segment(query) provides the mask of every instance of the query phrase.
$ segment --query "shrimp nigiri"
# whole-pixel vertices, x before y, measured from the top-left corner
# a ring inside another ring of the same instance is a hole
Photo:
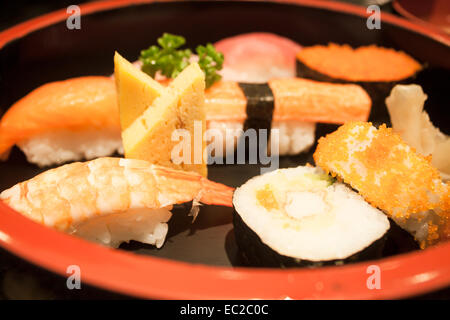
[[[172,205],[192,201],[195,207],[199,203],[231,206],[233,189],[224,185],[210,181],[196,173],[180,171],[150,164],[146,161],[120,158],[100,158],[86,162],[76,162],[46,171],[29,180],[20,183],[0,193],[1,200],[28,218],[52,228],[112,247],[117,247],[123,242],[134,240],[161,247],[164,242],[168,229],[167,223],[170,218]]]

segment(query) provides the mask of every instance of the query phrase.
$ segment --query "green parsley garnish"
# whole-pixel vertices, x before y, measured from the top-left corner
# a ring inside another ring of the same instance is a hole
[[[186,43],[185,37],[165,33],[157,41],[160,46],[152,45],[147,49],[142,51],[139,59],[143,62],[142,71],[153,77],[158,72],[169,78],[174,78],[185,68],[189,65],[189,61],[192,55],[191,49],[178,49]],[[198,63],[205,75],[206,88],[208,88],[222,77],[216,72],[222,69],[224,58],[223,54],[216,51],[215,47],[210,42],[204,46],[197,46],[196,51],[199,58]]]
[[[224,55],[221,53],[216,51],[215,47],[210,43],[205,46],[199,45],[196,49],[197,54],[199,58],[198,64],[205,74],[206,89],[208,88],[213,84],[221,79],[221,75],[218,74],[217,71],[222,69],[223,64],[224,60]]]

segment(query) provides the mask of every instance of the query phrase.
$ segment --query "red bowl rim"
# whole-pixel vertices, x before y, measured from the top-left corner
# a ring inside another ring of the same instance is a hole
[[[393,9],[396,11],[402,16],[418,24],[426,26],[429,28],[445,34],[448,35],[439,25],[435,24],[431,21],[422,18],[417,16],[412,12],[406,8],[402,2],[403,1],[394,0],[392,4]]]
[[[190,299],[376,299],[397,298],[420,294],[450,285],[450,241],[425,250],[372,261],[336,267],[326,267],[315,269],[293,269],[235,268],[201,265],[133,254],[120,250],[109,249],[51,229],[31,221],[0,201],[0,246],[25,259],[63,276],[67,276],[67,267],[74,264],[80,267],[82,281],[106,289],[144,298]],[[59,10],[22,23],[0,33],[0,49],[6,44],[33,31],[63,20],[67,18],[66,10]],[[337,2],[306,0],[275,0],[275,2],[289,3],[343,12],[364,17],[368,17],[365,8]],[[405,20],[383,12],[381,20],[423,34],[449,46],[450,37],[435,30]],[[156,2],[152,0],[110,0],[90,3],[80,6],[82,14],[139,4]],[[368,268],[373,265],[378,266],[381,273],[381,289],[369,289],[367,283],[372,271]]]

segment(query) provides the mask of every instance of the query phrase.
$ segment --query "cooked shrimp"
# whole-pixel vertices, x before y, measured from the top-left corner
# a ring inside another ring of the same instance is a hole
[[[49,170],[29,180],[18,184],[0,194],[0,199],[19,212],[37,222],[61,231],[82,234],[90,233],[84,238],[92,238],[92,233],[97,235],[99,225],[106,226],[109,232],[107,237],[102,236],[101,243],[116,246],[122,241],[135,240],[155,244],[149,235],[153,235],[153,231],[161,230],[160,223],[165,224],[170,218],[171,205],[192,201],[227,206],[232,206],[232,188],[210,181],[195,173],[175,170],[150,164],[146,161],[116,158],[100,158],[89,162],[73,163]],[[140,225],[149,225],[145,218],[152,219],[150,230],[141,230]],[[162,238],[162,242],[167,231],[166,227]],[[133,229],[129,226],[133,222]],[[162,244],[160,240],[157,244]]]

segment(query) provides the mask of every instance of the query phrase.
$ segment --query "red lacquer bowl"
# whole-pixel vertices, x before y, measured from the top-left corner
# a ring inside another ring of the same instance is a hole
[[[174,2],[130,1],[116,0],[81,5],[81,31],[67,30],[65,21],[68,15],[65,9],[26,22],[0,33],[0,77],[5,80],[0,87],[1,108],[5,108],[34,88],[46,82],[81,75],[110,73],[112,69],[112,56],[115,49],[131,59],[136,57],[141,49],[149,45],[163,32],[181,33],[194,44],[216,41],[226,36],[251,31],[268,31],[287,36],[305,45],[331,41],[359,45],[374,43],[406,51],[418,59],[438,68],[449,68],[449,39],[446,35],[382,12],[382,27],[379,31],[366,29],[367,9],[335,2],[300,0],[269,2]],[[342,266],[313,269],[271,269],[232,267],[208,259],[218,248],[209,248],[209,241],[201,241],[202,246],[182,247],[219,225],[230,226],[231,218],[214,224],[185,239],[187,244],[180,244],[176,237],[158,252],[172,252],[175,256],[161,254],[141,255],[121,250],[108,249],[47,228],[29,220],[0,202],[0,245],[18,256],[64,276],[69,265],[78,265],[81,269],[82,281],[107,289],[139,297],[154,298],[211,299],[306,299],[364,299],[397,298],[417,295],[450,285],[450,243],[441,244],[425,250],[396,255],[379,260]],[[19,151],[15,150],[8,162],[0,164],[1,190],[38,173],[38,169],[26,163]],[[247,179],[236,167],[212,168],[212,179],[237,186]],[[378,266],[381,273],[381,289],[371,288],[367,284],[372,264]],[[230,230],[231,226],[207,235],[217,240],[222,251]],[[195,249],[198,258],[177,258],[176,253]],[[446,103],[430,109],[431,116],[438,120]],[[295,157],[284,161],[289,165],[302,164],[310,159]],[[214,208],[206,212],[211,216],[220,209]],[[231,215],[231,210],[225,209],[220,216]]]
[[[445,0],[431,0],[427,1],[413,0],[395,0],[393,3],[393,7],[398,13],[407,18],[420,24],[423,24],[433,28],[437,28],[450,35],[450,2]]]

